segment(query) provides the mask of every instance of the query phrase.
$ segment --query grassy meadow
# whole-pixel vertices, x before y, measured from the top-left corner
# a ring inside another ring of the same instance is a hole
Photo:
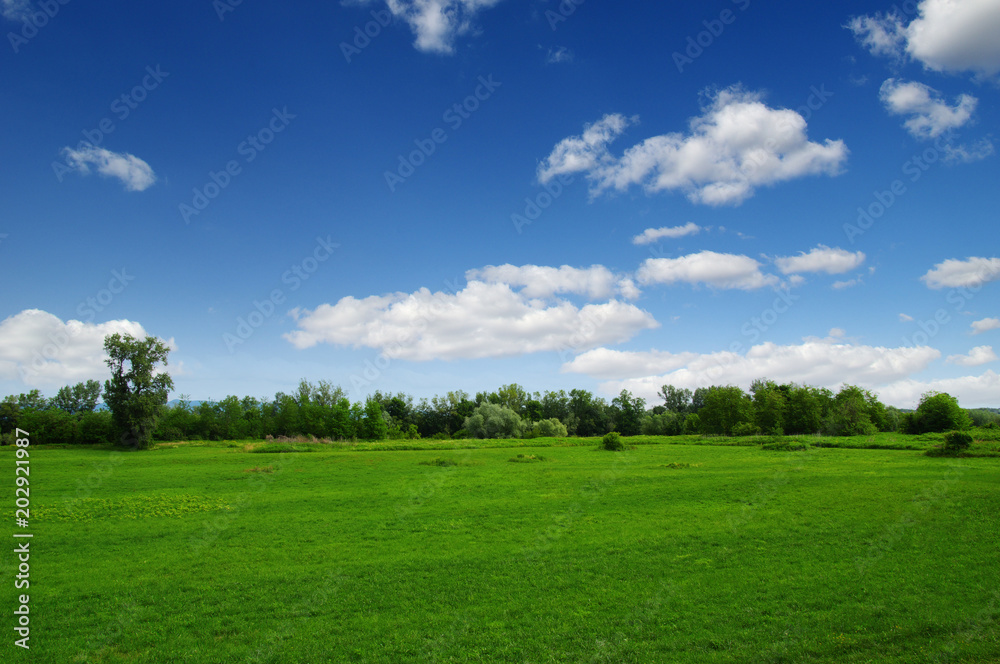
[[[8,583],[3,605],[12,607],[18,592],[31,593],[31,651],[14,647],[12,609],[6,611],[0,661],[65,663],[586,662],[981,662],[1000,662],[1000,458],[935,458],[922,454],[935,440],[883,435],[876,440],[854,440],[856,449],[812,446],[802,451],[765,450],[756,441],[634,438],[626,452],[599,452],[596,440],[403,441],[338,445],[262,443],[163,444],[145,453],[86,447],[31,449],[32,526],[31,591],[16,591]],[[12,579],[17,561],[10,545],[0,559],[4,578]],[[0,457],[13,477],[13,449],[4,447]]]

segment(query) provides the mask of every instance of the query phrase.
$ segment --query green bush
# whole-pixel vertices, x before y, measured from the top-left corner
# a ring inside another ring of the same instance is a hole
[[[732,435],[737,437],[757,435],[761,433],[761,428],[750,422],[741,422],[732,427]]]
[[[944,434],[944,449],[957,452],[966,450],[971,446],[973,439],[971,435],[965,432],[959,431],[952,431]]]
[[[625,449],[625,446],[620,434],[617,432],[612,431],[605,435],[602,440],[602,448],[611,451],[621,451]]]

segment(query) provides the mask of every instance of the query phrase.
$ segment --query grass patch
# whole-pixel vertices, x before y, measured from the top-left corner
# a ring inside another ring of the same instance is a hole
[[[639,443],[620,455],[595,453],[595,439],[559,450],[557,463],[543,464],[531,472],[512,472],[510,443],[446,454],[314,444],[315,453],[271,458],[274,473],[250,472],[242,448],[186,446],[115,455],[102,448],[31,448],[32,527],[31,616],[34,660],[46,662],[328,662],[688,662],[695,664],[773,661],[823,663],[1000,662],[996,628],[1000,615],[1000,567],[992,563],[1000,536],[1000,462],[970,457],[951,464],[895,449],[815,449],[805,454],[777,454],[746,445],[709,445],[697,436],[694,444]],[[465,467],[421,468],[416,464],[427,457],[448,458]],[[0,662],[23,659],[11,638],[0,643]],[[0,557],[0,572],[15,576],[16,556]],[[13,468],[15,449],[0,447],[0,462]],[[548,454],[551,444],[517,451],[526,456]],[[699,472],[663,474],[663,470],[700,467]]]
[[[552,460],[540,455],[528,454],[519,454],[507,460],[510,462],[517,463],[524,463],[543,462]]]
[[[798,441],[786,441],[782,440],[762,444],[761,449],[765,451],[782,451],[787,452],[804,451],[809,449],[809,445]]]

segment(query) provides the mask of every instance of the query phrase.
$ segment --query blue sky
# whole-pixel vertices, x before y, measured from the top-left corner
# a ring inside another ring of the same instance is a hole
[[[135,7],[2,0],[2,52],[0,272],[5,285],[0,314],[0,394],[105,378],[101,341],[111,331],[154,335],[170,342],[175,392],[200,399],[291,391],[301,378],[339,383],[357,400],[377,389],[426,397],[459,388],[473,393],[516,381],[532,391],[581,387],[609,397],[625,387],[655,403],[659,385],[742,384],[757,377],[827,386],[862,384],[900,407],[912,407],[926,390],[949,391],[967,406],[1000,406],[997,223],[997,142],[1000,3],[995,0],[813,3],[649,3],[369,0],[302,7],[226,0]]]

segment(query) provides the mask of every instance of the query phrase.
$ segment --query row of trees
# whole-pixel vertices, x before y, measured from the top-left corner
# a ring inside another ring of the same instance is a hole
[[[96,380],[61,388],[53,399],[46,399],[36,390],[0,401],[0,433],[8,439],[16,426],[31,432],[35,442],[94,443],[113,441],[132,447],[146,447],[152,439],[261,439],[271,436],[310,436],[333,439],[370,439],[434,437],[474,437],[601,436],[614,430],[624,435],[713,434],[717,435],[790,434],[869,435],[881,431],[918,433],[968,429],[972,424],[997,426],[1000,415],[989,411],[964,411],[950,394],[927,393],[914,413],[884,406],[873,393],[856,386],[844,386],[836,394],[828,389],[755,380],[748,393],[738,386],[712,386],[692,391],[666,384],[659,393],[662,403],[647,409],[646,401],[624,390],[609,402],[581,389],[529,393],[517,383],[472,396],[461,390],[417,402],[409,395],[376,392],[361,402],[351,402],[341,388],[326,381],[302,381],[291,395],[279,391],[273,399],[229,396],[221,400],[193,403],[183,396],[174,406],[165,405],[172,381],[159,365],[166,364],[168,349],[156,339],[139,340],[113,334],[104,341],[112,377],[102,386]],[[97,408],[102,395],[107,409]]]

